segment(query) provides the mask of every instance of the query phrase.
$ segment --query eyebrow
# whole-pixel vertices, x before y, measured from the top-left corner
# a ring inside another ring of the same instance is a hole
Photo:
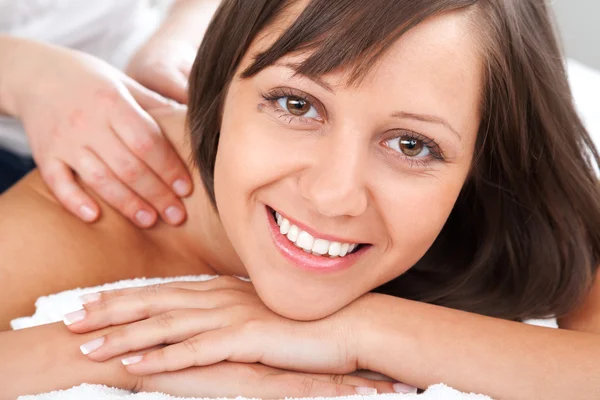
[[[445,120],[443,118],[431,115],[410,113],[408,112],[396,112],[392,114],[392,117],[399,118],[410,119],[442,125],[453,133],[462,141],[461,135]]]
[[[332,87],[324,81],[317,77],[312,77],[301,73],[297,71],[298,65],[293,64],[289,63],[276,63],[272,65],[279,66],[289,68],[295,72],[295,75],[306,78],[314,82],[322,87],[329,92],[334,93],[334,91]]]
[[[424,122],[439,124],[445,127],[458,137],[459,140],[463,140],[461,136],[445,119],[432,115],[411,113],[399,111],[392,114],[392,117],[397,118],[412,119]],[[285,63],[277,62],[272,65],[288,68],[294,71],[296,75],[309,79],[322,87],[329,92],[334,93],[333,87],[317,77],[313,77],[302,74],[297,71],[297,65],[290,63]]]

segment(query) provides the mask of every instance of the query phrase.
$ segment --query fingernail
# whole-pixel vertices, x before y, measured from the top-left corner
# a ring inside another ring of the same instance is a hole
[[[377,389],[369,387],[356,387],[355,389],[357,394],[366,395],[373,395],[377,394]]]
[[[63,320],[64,324],[68,326],[80,321],[84,320],[86,315],[86,311],[82,309],[82,310],[75,311],[64,315]]]
[[[136,220],[140,223],[140,225],[147,227],[153,224],[154,220],[152,213],[149,212],[145,210],[139,210],[135,215]]]
[[[401,383],[394,383],[393,386],[393,390],[397,393],[406,393],[404,394],[413,393],[417,394],[417,388],[412,386]]]
[[[121,361],[124,366],[125,364],[125,366],[139,363],[143,358],[143,356],[139,355],[141,356],[134,356],[122,359]]]
[[[176,180],[173,184],[173,188],[175,192],[178,196],[182,197],[186,196],[189,192],[190,190],[190,186],[185,180],[179,179],[180,180]]]
[[[82,304],[88,304],[96,302],[100,300],[101,294],[102,293],[90,293],[80,296],[79,295],[79,299]]]
[[[80,346],[80,349],[83,354],[86,355],[100,348],[104,343],[105,339],[104,337],[100,337],[84,344]]]
[[[165,214],[170,223],[176,224],[180,223],[184,218],[184,214],[180,208],[175,206],[170,206],[172,207],[168,207],[165,211]]]
[[[87,205],[81,205],[79,208],[79,213],[82,219],[88,222],[92,221],[96,218],[97,214],[95,210],[89,206]]]

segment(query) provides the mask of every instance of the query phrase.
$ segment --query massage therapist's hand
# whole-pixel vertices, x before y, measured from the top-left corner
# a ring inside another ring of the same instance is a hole
[[[99,218],[99,208],[92,198],[81,188],[74,176],[73,171],[102,198],[140,227],[148,227],[154,224],[158,213],[167,223],[178,224],[185,219],[185,210],[180,198],[191,191],[191,182],[184,164],[158,126],[145,110],[162,107],[171,107],[174,103],[149,90],[106,63],[86,54],[38,43],[25,41],[15,52],[24,62],[19,67],[17,76],[8,85],[14,110],[7,110],[23,121],[35,160],[44,179],[56,197],[65,207],[85,221],[91,222]]]
[[[128,75],[147,88],[176,101],[183,104],[188,104],[187,83],[196,54],[197,49],[189,43],[182,41],[155,38],[146,43],[133,57],[125,71]]]
[[[308,322],[293,321],[277,315],[264,305],[256,293],[252,284],[233,277],[220,277],[209,281],[199,282],[176,282],[162,285],[105,292],[84,297],[84,310],[66,316],[65,321],[72,332],[83,333],[114,325],[128,324],[81,348],[93,361],[102,361],[131,352],[163,344],[167,346],[139,357],[123,360],[130,372],[140,375],[179,370],[194,366],[204,366],[226,361],[249,363],[259,362],[273,367],[315,373],[347,374],[357,369],[357,346],[353,319],[343,317],[343,310],[327,318]]]

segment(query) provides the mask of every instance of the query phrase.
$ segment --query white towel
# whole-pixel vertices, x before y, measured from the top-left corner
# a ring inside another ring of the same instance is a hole
[[[160,279],[138,279],[122,281],[92,288],[76,289],[53,295],[41,297],[36,302],[36,310],[33,316],[12,320],[11,325],[13,329],[22,329],[39,325],[61,321],[64,314],[82,308],[78,297],[85,294],[99,291],[130,287],[136,287],[173,281],[198,281],[211,279],[215,276],[202,275]],[[67,390],[32,396],[22,396],[17,400],[79,400],[83,399],[90,400],[173,400],[182,399],[159,393],[140,393],[134,394],[128,391],[97,385],[84,384]],[[442,384],[432,386],[420,395],[410,394],[381,394],[367,397],[377,400],[391,399],[406,400],[414,399],[423,400],[492,400],[484,395],[463,393]],[[556,320],[543,320],[527,322],[547,326],[556,327]],[[356,399],[366,397],[357,395],[358,396],[348,396],[347,399]],[[248,400],[238,396],[237,400]]]

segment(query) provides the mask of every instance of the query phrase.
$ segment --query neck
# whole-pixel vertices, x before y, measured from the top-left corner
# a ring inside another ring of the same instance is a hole
[[[183,224],[177,227],[171,227],[161,221],[156,228],[148,231],[154,241],[169,251],[184,257],[192,266],[196,265],[206,273],[221,275],[229,275],[248,276],[242,263],[230,242],[222,225],[218,214],[213,206],[200,178],[197,168],[192,165],[191,149],[187,138],[185,126],[185,109],[167,111],[161,110],[152,113],[159,124],[164,134],[169,138],[182,160],[188,161],[188,169],[192,178],[194,190],[192,194],[183,200],[187,213],[187,219]]]

